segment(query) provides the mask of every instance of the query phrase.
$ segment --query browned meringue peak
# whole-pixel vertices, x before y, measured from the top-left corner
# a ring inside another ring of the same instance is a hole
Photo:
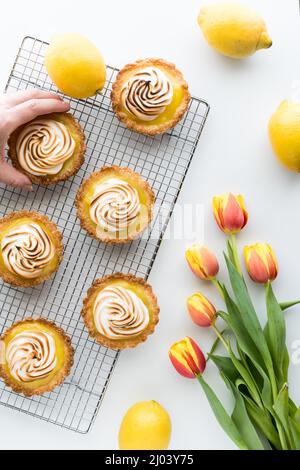
[[[114,339],[124,338],[132,336],[136,336],[146,329],[149,323],[149,313],[148,309],[141,299],[131,290],[118,286],[108,286],[101,291],[97,296],[94,304],[93,313],[95,325],[99,333],[109,338]]]
[[[28,223],[12,228],[5,236],[2,241],[1,246],[3,260],[6,267],[9,271],[24,278],[33,279],[39,276],[44,268],[51,262],[55,254],[55,250],[52,242],[46,232],[36,223],[32,222],[33,223]]]
[[[12,338],[6,347],[5,356],[10,373],[18,382],[30,382],[46,378],[55,368],[57,363],[55,342],[51,335],[45,332],[39,331],[34,331],[26,330]]]
[[[125,228],[139,216],[141,208],[139,196],[137,190],[127,182],[117,178],[111,178],[96,186],[90,206],[90,215],[93,222],[105,230],[112,231],[121,230]]]
[[[172,102],[173,94],[173,88],[171,83],[167,76],[157,67],[151,66],[136,72],[124,85],[121,92],[122,103],[126,110],[137,118],[144,121],[150,121],[155,119],[164,112],[165,108]]]
[[[29,173],[36,176],[53,175],[58,174],[67,160],[71,158],[74,152],[76,144],[74,140],[71,136],[67,128],[63,123],[50,119],[39,117],[24,127],[17,139],[16,148],[19,163],[22,168]]]

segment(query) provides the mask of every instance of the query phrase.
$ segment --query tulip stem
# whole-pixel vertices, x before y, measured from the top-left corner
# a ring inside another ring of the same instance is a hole
[[[224,294],[222,286],[220,282],[216,279],[212,279],[211,281],[213,284],[217,289],[223,299],[224,299]]]
[[[221,333],[215,325],[213,323],[212,328],[216,334],[217,336],[223,344],[226,350],[229,352],[229,348],[227,343],[223,337]]]
[[[235,234],[231,234],[230,237],[231,245],[234,259],[234,263],[236,268],[241,275],[242,273],[239,258],[237,248],[236,240],[236,236]]]

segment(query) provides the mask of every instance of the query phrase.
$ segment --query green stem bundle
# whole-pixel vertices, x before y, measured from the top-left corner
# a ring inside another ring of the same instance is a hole
[[[226,331],[230,333],[230,341],[226,340],[216,325],[211,326],[218,337],[208,358],[216,364],[221,376],[232,395],[234,400],[234,410],[230,417],[215,394],[201,376],[198,379],[220,424],[235,443],[242,449],[267,449],[300,450],[300,410],[290,398],[287,385],[289,360],[286,344],[285,321],[283,310],[299,303],[298,301],[279,304],[275,296],[270,281],[265,286],[266,307],[268,319],[265,328],[262,327],[251,299],[244,279],[241,270],[236,243],[236,238],[233,234],[228,241],[228,255],[225,255],[232,295],[226,286],[216,279],[212,281],[218,290],[226,305],[226,312],[221,311],[217,313],[226,324]],[[222,356],[215,353],[216,348],[219,343],[223,344],[228,355]]]

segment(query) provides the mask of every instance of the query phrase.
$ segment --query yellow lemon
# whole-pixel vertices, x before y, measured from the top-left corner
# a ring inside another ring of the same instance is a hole
[[[161,405],[155,401],[149,401],[147,402],[140,402],[132,406],[127,412],[122,421],[119,433],[119,448],[122,450],[167,450],[170,441],[171,431],[171,423],[169,415]]]
[[[106,67],[102,56],[96,46],[86,38],[78,34],[72,33],[55,36],[46,51],[45,64],[48,74],[56,86],[65,94],[73,98],[82,99],[93,96],[103,88],[106,78]]]
[[[269,121],[269,136],[275,155],[282,164],[290,170],[296,172],[300,172],[300,103],[294,103],[285,99],[279,106]]]
[[[265,23],[261,17],[254,11],[248,7],[238,3],[223,2],[205,6],[199,11],[198,22],[207,41],[215,50],[226,56],[237,59],[243,58],[254,54],[257,50],[268,48],[272,45],[272,41],[267,32]]]

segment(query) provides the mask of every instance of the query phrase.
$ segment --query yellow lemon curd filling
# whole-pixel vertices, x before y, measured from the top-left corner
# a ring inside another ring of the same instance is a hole
[[[119,239],[126,239],[130,236],[143,230],[149,223],[149,219],[151,216],[152,201],[147,193],[141,186],[134,175],[120,174],[115,170],[111,169],[98,177],[87,186],[83,201],[83,209],[86,215],[90,220],[97,231],[97,235],[101,238],[101,235],[110,236],[110,230],[94,222],[91,218],[90,212],[91,204],[99,187],[110,180],[117,180],[126,182],[137,192],[140,206],[138,215],[132,220],[128,220],[128,225],[124,228],[120,227],[111,233],[112,238],[115,238],[117,232],[117,234]]]
[[[5,271],[9,270],[4,260],[3,253],[1,248],[4,240],[7,236],[12,234],[20,228],[32,225],[36,225],[40,227],[45,233],[49,239],[54,248],[53,255],[47,264],[42,270],[43,274],[50,272],[55,271],[59,260],[59,256],[56,250],[56,243],[54,237],[44,223],[36,220],[29,217],[22,217],[15,220],[11,220],[1,225],[0,240],[0,270]],[[14,272],[15,273],[10,273],[15,277],[21,279],[24,283],[28,280],[28,284],[32,282],[32,278],[28,279],[20,275]]]
[[[108,287],[115,287],[122,288],[134,293],[143,303],[148,311],[149,319],[148,324],[151,324],[153,317],[153,309],[151,300],[148,294],[145,290],[142,285],[131,283],[126,280],[122,279],[116,279],[108,281],[110,282],[104,284],[96,290],[91,298],[90,303],[90,307],[89,311],[95,328],[97,331],[97,326],[94,320],[94,316],[93,314],[96,302],[99,295],[101,291],[102,291]],[[144,333],[144,329],[136,334],[131,334],[131,337],[134,336],[137,338]]]
[[[43,324],[39,324],[38,321],[35,323],[29,322],[27,323],[25,322],[15,326],[5,337],[4,344],[4,348],[2,348],[2,353],[4,356],[6,373],[9,375],[12,380],[16,381],[15,377],[11,374],[5,354],[9,344],[17,335],[28,332],[40,332],[48,334],[54,341],[55,345],[56,355],[56,364],[52,371],[45,377],[40,379],[33,380],[32,382],[21,382],[22,386],[30,390],[38,388],[49,383],[52,379],[63,367],[65,363],[65,346],[63,340],[58,333],[53,330],[50,325]]]
[[[162,71],[162,72],[170,82],[172,85],[173,93],[172,100],[170,104],[166,106],[165,110],[158,116],[154,119],[149,121],[140,119],[138,118],[123,107],[123,110],[127,115],[130,119],[146,127],[150,127],[159,125],[171,121],[174,117],[176,111],[182,102],[184,95],[184,91],[182,85],[177,82],[176,78],[166,69],[164,67],[155,65],[155,67]],[[124,83],[132,77],[132,73],[128,72],[129,73],[124,75]],[[140,70],[137,68],[134,73],[135,74]],[[143,66],[141,70],[145,67]]]

